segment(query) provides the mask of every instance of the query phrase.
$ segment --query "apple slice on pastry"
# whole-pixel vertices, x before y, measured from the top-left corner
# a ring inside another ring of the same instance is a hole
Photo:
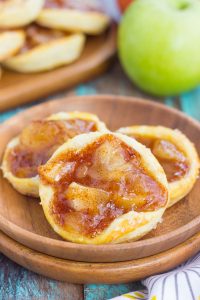
[[[0,61],[7,59],[18,52],[19,51],[21,47],[23,47],[25,40],[25,35],[23,30],[17,30],[1,31],[0,29]]]
[[[24,45],[18,54],[8,59],[4,62],[4,66],[16,71],[24,73],[45,71],[53,69],[57,67],[71,63],[78,59],[80,56],[84,47],[85,41],[85,37],[82,33],[70,34],[65,33],[61,31],[51,29],[43,28],[37,25],[33,24],[25,28],[26,41]]]
[[[38,15],[44,4],[44,0],[0,0],[0,28],[6,29],[9,28],[14,28],[23,26],[28,24],[35,20]]]
[[[197,152],[194,146],[190,140],[182,133],[178,130],[172,130],[172,129],[160,126],[132,126],[130,127],[121,128],[117,131],[119,132],[135,138],[138,141],[150,148],[152,152],[158,160],[162,166],[166,174],[169,184],[169,192],[170,196],[169,207],[177,202],[189,193],[193,186],[198,176],[199,172],[199,160]]]
[[[58,148],[49,161],[44,165],[39,168],[40,183],[39,190],[42,205],[46,218],[54,230],[65,239],[73,242],[90,244],[119,243],[132,240],[137,240],[156,226],[161,220],[163,214],[168,203],[168,185],[165,173],[160,165],[149,149],[131,138],[118,133],[104,132],[90,132],[92,133],[82,134],[73,138]]]
[[[79,134],[94,131],[107,131],[105,124],[98,119],[97,116],[89,113],[77,112],[72,112],[68,113],[62,112],[52,115],[46,119],[33,121],[26,127],[22,131],[19,136],[11,140],[7,146],[2,163],[2,168],[5,179],[6,177],[16,190],[23,194],[38,197],[39,195],[38,188],[39,184],[38,171],[38,166],[47,162],[57,148],[69,139]]]
[[[98,1],[94,0],[84,0],[86,1],[78,0],[45,0],[45,4],[38,17],[36,22],[41,25],[46,27],[58,29],[73,32],[82,32],[88,34],[94,35],[102,33],[108,26],[110,22],[109,18],[102,10],[101,6]]]

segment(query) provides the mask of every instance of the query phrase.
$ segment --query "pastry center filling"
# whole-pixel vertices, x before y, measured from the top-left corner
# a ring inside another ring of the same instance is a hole
[[[86,236],[94,237],[107,228],[114,219],[130,211],[152,211],[164,206],[167,200],[167,190],[144,168],[140,155],[130,147],[117,138],[107,134],[100,138],[83,149],[75,151],[69,151],[48,162],[46,165],[39,168],[40,177],[44,184],[48,184],[53,188],[54,196],[50,206],[50,212],[57,224],[69,232],[73,233],[78,232]]]
[[[164,139],[159,139],[157,138],[140,136],[136,134],[132,134],[131,136],[135,138],[135,139],[146,146],[151,149],[152,152],[162,166],[166,174],[169,183],[180,179],[185,176],[189,169],[189,165],[187,159],[182,151],[177,148],[173,143]]]
[[[11,171],[16,177],[23,178],[30,178],[36,176],[38,173],[38,168],[41,164],[45,164],[55,151],[56,149],[70,138],[82,133],[86,133],[97,130],[96,123],[92,121],[88,120],[76,119],[70,119],[68,120],[46,120],[34,121],[28,126],[23,130],[19,137],[19,144],[10,150],[8,157],[9,165]]]
[[[40,45],[45,44],[49,42],[57,39],[62,38],[67,36],[67,33],[57,30],[45,28],[35,24],[34,24],[27,26],[25,29],[26,36],[26,40],[23,46],[20,51],[20,53],[23,53],[27,51]]]
[[[45,8],[56,8],[63,9],[61,8],[68,9],[74,9],[84,11],[102,11],[102,7],[100,3],[100,1],[94,0],[54,0],[46,0],[45,3]]]

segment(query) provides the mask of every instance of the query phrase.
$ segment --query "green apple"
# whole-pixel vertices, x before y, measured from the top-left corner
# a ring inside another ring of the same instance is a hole
[[[200,0],[136,0],[130,5],[122,19],[119,30],[118,43],[119,57],[124,68],[129,77],[142,89],[156,95],[174,95],[190,89],[194,87],[200,83]]]

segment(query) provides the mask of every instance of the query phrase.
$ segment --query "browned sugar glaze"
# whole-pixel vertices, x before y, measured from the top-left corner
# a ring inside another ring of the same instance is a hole
[[[50,8],[69,9],[74,9],[84,11],[98,11],[102,12],[102,7],[100,2],[96,0],[56,0],[46,0],[45,3],[45,8]]]
[[[8,157],[9,164],[11,170],[14,175],[20,178],[28,178],[36,176],[38,173],[38,168],[41,164],[45,164],[59,146],[65,142],[70,138],[82,133],[86,133],[97,130],[95,122],[79,119],[71,119],[69,120],[44,120],[34,121],[28,126],[23,130],[19,137],[19,144],[10,150]]]
[[[103,231],[116,218],[123,214],[133,210],[138,212],[145,211],[152,211],[164,206],[167,200],[167,191],[144,167],[139,153],[117,138],[108,133],[80,151],[66,152],[39,168],[39,173],[44,184],[49,184],[53,186],[54,192],[54,197],[50,207],[50,211],[56,223],[61,226],[69,232],[78,232],[86,236],[94,237]],[[56,167],[56,176],[52,177],[52,172]]]
[[[57,30],[45,28],[35,24],[31,24],[25,28],[26,40],[24,46],[21,48],[20,53],[23,53],[27,51],[40,45],[45,44],[51,41],[67,36],[67,34],[59,30]]]
[[[152,152],[158,160],[159,162],[162,166],[166,174],[169,183],[180,179],[186,175],[189,169],[189,165],[186,157],[184,153],[179,149],[178,149],[176,145],[169,141],[165,139],[161,139],[153,137],[148,137],[142,136],[135,134],[128,135],[132,137],[133,137],[138,141],[146,146],[151,149]]]

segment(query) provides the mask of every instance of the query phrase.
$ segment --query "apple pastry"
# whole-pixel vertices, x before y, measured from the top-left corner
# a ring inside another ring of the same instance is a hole
[[[17,53],[23,45],[25,40],[25,35],[23,31],[24,30],[19,30],[1,31],[0,29],[0,61],[2,61]]]
[[[65,239],[73,242],[89,244],[118,243],[132,240],[136,240],[140,238],[152,229],[160,222],[168,203],[168,185],[165,173],[160,165],[149,149],[135,140],[119,133],[103,132],[92,132],[77,136],[60,146],[46,164],[39,167],[39,172],[40,180],[39,191],[41,202],[46,218],[54,230]]]
[[[88,34],[94,35],[102,33],[108,26],[110,21],[109,17],[103,12],[101,7],[98,1],[94,0],[84,0],[86,1],[78,0],[45,0],[45,4],[38,17],[37,21],[40,25],[48,27],[73,32],[82,32]]]
[[[82,33],[68,34],[61,31],[51,29],[43,28],[37,25],[33,24],[25,28],[26,41],[18,54],[8,59],[4,62],[4,66],[17,71],[26,73],[33,72],[45,71],[50,70],[63,65],[68,64],[73,62],[79,58],[82,52],[85,42],[85,37]]]
[[[152,152],[158,160],[162,166],[166,174],[169,184],[169,188],[170,200],[168,206],[170,207],[181,199],[189,193],[193,186],[198,176],[199,170],[199,160],[197,152],[194,146],[190,140],[182,133],[178,130],[172,130],[172,129],[160,126],[133,126],[129,127],[121,128],[117,131],[119,132],[135,138],[136,140],[150,148]]]
[[[44,0],[0,0],[0,28],[5,28],[3,29],[20,27],[28,24],[35,20],[41,9],[44,4]]]
[[[38,170],[38,166],[47,162],[57,148],[69,139],[79,134],[95,131],[107,131],[106,127],[103,122],[99,121],[96,115],[79,112],[74,112],[66,113],[63,112],[52,115],[46,119],[33,121],[21,131],[20,135],[11,140],[7,146],[2,163],[3,176],[8,179],[15,189],[21,193],[26,195],[30,195],[35,197],[39,197],[39,193],[38,189],[39,185]]]

